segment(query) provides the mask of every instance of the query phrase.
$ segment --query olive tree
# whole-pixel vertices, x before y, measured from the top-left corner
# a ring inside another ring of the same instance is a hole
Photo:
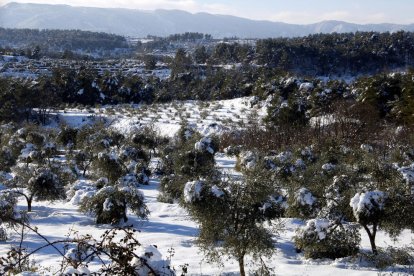
[[[397,237],[403,229],[414,229],[414,195],[412,192],[412,186],[404,180],[402,176],[393,166],[375,158],[370,167],[368,183],[360,184],[360,190],[356,192],[350,200],[349,204],[352,209],[355,219],[363,228],[366,232],[369,238],[373,254],[378,254],[378,250],[376,244],[376,235],[379,229],[381,229],[388,233],[393,237]]]
[[[127,210],[130,210],[142,219],[146,219],[149,213],[149,212],[144,202],[144,196],[139,190],[137,181],[131,181],[130,177],[125,177],[120,179],[114,184],[108,182],[106,184],[90,197],[86,197],[81,201],[80,210],[85,213],[88,213],[94,216],[97,224],[119,224],[121,221],[126,222],[128,219],[127,214]]]
[[[5,223],[9,223],[14,224],[14,221],[18,221],[18,220],[21,216],[19,212],[16,209],[17,201],[17,197],[10,190],[2,188],[1,183],[0,185],[0,226]]]
[[[18,166],[13,169],[16,176],[10,183],[14,193],[22,196],[26,199],[28,212],[31,212],[33,199],[34,200],[40,201],[66,199],[66,195],[64,187],[64,183],[57,174],[54,173],[51,168],[44,167],[32,168],[23,168]]]
[[[182,202],[191,215],[200,225],[200,230],[197,242],[209,260],[219,262],[224,255],[234,257],[239,264],[240,274],[245,276],[245,257],[249,255],[258,260],[261,256],[273,254],[275,248],[273,238],[280,228],[280,223],[274,220],[280,217],[283,212],[283,200],[266,173],[251,173],[246,178],[240,181],[230,179],[214,182],[201,180],[188,182],[185,185]],[[265,227],[266,222],[274,227]]]
[[[178,133],[174,140],[163,150],[162,163],[162,170],[167,175],[162,178],[160,188],[160,200],[171,202],[181,197],[183,193],[183,188],[186,182],[201,178],[206,179],[216,179],[220,173],[215,167],[215,161],[214,157],[219,147],[216,137],[203,137],[188,126],[183,126]]]

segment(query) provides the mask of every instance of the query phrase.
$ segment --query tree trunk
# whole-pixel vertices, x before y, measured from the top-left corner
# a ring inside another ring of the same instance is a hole
[[[371,232],[367,225],[363,225],[364,228],[367,233],[369,238],[372,251],[373,254],[376,255],[378,254],[377,248],[376,247],[375,240],[377,229],[377,224],[374,224],[373,226],[373,230],[372,234]]]
[[[33,198],[31,197],[26,197],[27,203],[27,211],[30,212],[32,211],[32,204]]]
[[[244,256],[243,256],[239,258],[238,263],[239,261],[239,266],[240,274],[241,276],[245,276],[246,274],[245,275],[244,260]]]
[[[123,207],[122,217],[124,221],[125,224],[128,220],[127,213],[127,204],[124,200]]]

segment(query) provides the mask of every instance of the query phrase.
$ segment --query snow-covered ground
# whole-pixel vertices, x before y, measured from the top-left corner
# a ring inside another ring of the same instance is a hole
[[[192,126],[202,134],[207,135],[214,133],[218,134],[233,127],[239,128],[252,121],[259,121],[266,113],[266,104],[258,104],[254,105],[254,97],[248,97],[229,100],[217,101],[208,103],[195,101],[175,102],[167,104],[106,106],[101,108],[95,108],[79,110],[80,109],[71,109],[61,110],[51,114],[57,116],[59,122],[64,122],[70,126],[75,127],[81,127],[82,125],[89,124],[99,119],[105,119],[110,126],[116,130],[127,134],[144,125],[152,125],[159,131],[161,135],[171,137],[175,135],[179,129],[182,122],[186,122]]]
[[[143,125],[153,124],[164,136],[173,136],[178,130],[182,121],[187,121],[204,134],[217,133],[233,126],[241,127],[250,120],[258,120],[265,115],[266,106],[252,107],[251,97],[232,100],[208,103],[189,102],[150,106],[127,106],[107,107],[84,110],[69,109],[55,113],[59,119],[76,128],[101,118],[105,119],[111,127],[126,134]],[[142,245],[156,245],[166,259],[170,255],[168,251],[173,247],[172,265],[179,271],[179,265],[189,264],[188,270],[190,275],[209,275],[238,274],[238,263],[234,260],[225,261],[223,266],[208,263],[194,243],[198,230],[197,225],[177,203],[173,204],[157,202],[159,179],[151,179],[149,185],[139,187],[145,197],[146,203],[151,213],[147,221],[139,220],[130,213],[128,224],[132,224],[141,231],[137,236]],[[292,238],[297,227],[304,225],[303,221],[288,218],[283,220],[284,230],[279,237],[275,237],[277,252],[267,260],[269,266],[274,269],[275,275],[378,275],[378,271],[359,259],[315,260],[306,260],[302,254],[296,253]],[[96,225],[91,217],[78,212],[77,206],[68,201],[57,201],[53,202],[34,202],[30,223],[51,241],[62,239],[73,229],[80,234],[90,234],[97,238],[106,230],[110,229],[110,225]],[[50,269],[50,276],[57,269],[56,265],[61,259],[52,248],[46,248],[35,254],[35,260],[38,265]],[[382,232],[378,233],[377,241],[379,247],[394,246],[405,246],[412,242],[413,234],[405,230],[396,243]],[[223,154],[216,154],[217,166],[223,170],[233,170],[236,160]],[[45,243],[38,236],[30,232],[25,235],[24,247],[34,250]],[[0,243],[0,256],[4,256],[11,246],[19,242],[19,233],[10,232],[10,241]],[[370,244],[365,232],[361,232],[362,239],[361,248],[369,252]],[[248,271],[253,271],[257,264],[248,259]],[[25,202],[22,198],[19,202],[19,208],[26,209]]]
[[[202,254],[194,243],[198,231],[197,224],[191,220],[186,211],[177,204],[162,203],[157,201],[159,180],[153,178],[148,186],[141,186],[140,190],[144,193],[147,205],[151,213],[147,221],[136,219],[133,214],[129,214],[128,224],[132,224],[141,231],[138,235],[139,241],[144,245],[156,245],[165,258],[170,255],[167,251],[173,248],[175,253],[172,257],[172,264],[178,270],[180,265],[188,264],[189,275],[220,275],[230,273],[237,274],[238,268],[237,262],[233,260],[225,261],[223,265],[210,264],[204,259]],[[274,268],[275,275],[378,275],[378,271],[357,259],[317,260],[307,260],[300,254],[296,253],[292,239],[296,229],[305,223],[296,219],[284,219],[284,230],[279,237],[275,237],[277,250],[276,254],[267,260],[269,266]],[[71,229],[76,230],[80,234],[90,234],[97,238],[107,229],[111,227],[107,225],[96,225],[92,218],[78,212],[77,206],[65,201],[57,201],[53,202],[35,202],[31,215],[31,224],[37,227],[39,231],[51,241],[62,239],[69,233]],[[42,267],[50,269],[50,276],[56,268],[61,258],[51,247],[36,253],[35,262]],[[411,242],[412,234],[406,230],[395,244],[385,233],[379,232],[377,240],[379,246],[392,246],[406,245]],[[44,244],[43,240],[35,234],[29,232],[25,238],[24,246],[30,249],[34,249]],[[10,232],[10,240],[6,243],[0,243],[0,255],[5,254],[11,245],[19,242],[19,234]],[[236,160],[220,154],[216,160],[219,168],[228,168],[235,165]],[[362,249],[368,251],[370,247],[365,233],[361,231],[362,239]],[[252,272],[256,266],[253,261],[249,260],[248,266]],[[19,203],[19,208],[26,209],[25,203],[22,199]]]

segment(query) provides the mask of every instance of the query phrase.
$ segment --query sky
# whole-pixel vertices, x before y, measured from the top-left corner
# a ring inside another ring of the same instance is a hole
[[[318,22],[325,20],[338,20],[361,24],[372,23],[390,23],[409,24],[414,23],[414,0],[88,0],[0,0],[0,5],[10,2],[61,4],[66,4],[76,6],[104,7],[106,8],[111,7],[137,9],[145,10],[162,9],[176,9],[185,10],[193,13],[198,12],[207,12],[215,14],[225,14],[260,20],[264,20],[277,21],[289,23],[306,24]]]

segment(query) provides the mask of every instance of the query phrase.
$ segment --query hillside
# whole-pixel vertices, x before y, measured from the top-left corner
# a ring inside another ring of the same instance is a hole
[[[11,28],[58,29],[77,29],[91,31],[105,32],[131,36],[144,37],[148,35],[166,36],[171,34],[187,32],[198,32],[210,34],[218,38],[235,36],[243,38],[292,37],[320,33],[367,31],[391,32],[401,30],[414,31],[414,25],[379,24],[367,25],[360,25],[337,21],[328,21],[307,25],[299,25],[276,22],[251,20],[234,16],[199,13],[194,14],[178,10],[160,10],[148,11],[127,9],[75,7],[64,5],[52,5],[10,3],[0,7],[0,27]]]

